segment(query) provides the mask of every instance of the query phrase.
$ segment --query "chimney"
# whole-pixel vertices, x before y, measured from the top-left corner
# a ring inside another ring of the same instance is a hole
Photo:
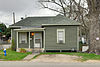
[[[13,22],[15,25],[15,13],[13,11]]]

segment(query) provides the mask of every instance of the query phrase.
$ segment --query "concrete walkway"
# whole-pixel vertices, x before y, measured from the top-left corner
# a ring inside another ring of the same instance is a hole
[[[33,53],[29,55],[24,58],[23,61],[29,61],[35,56],[39,54],[40,53]]]

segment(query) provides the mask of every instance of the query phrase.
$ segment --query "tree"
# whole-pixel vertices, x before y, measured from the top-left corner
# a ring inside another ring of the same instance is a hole
[[[11,35],[11,31],[9,27],[8,29],[4,23],[1,23],[0,25],[0,29],[1,33],[0,36],[5,35],[6,35],[7,40]]]
[[[5,32],[6,37],[8,40],[10,36],[11,38],[11,29],[9,28],[7,28]]]
[[[90,24],[90,28],[89,26],[90,30],[90,52],[96,52],[96,54],[100,54],[100,38],[99,40],[100,36],[100,1],[98,0],[87,0],[89,12],[88,11],[88,16]]]
[[[89,31],[88,25],[90,25],[86,22],[89,22],[86,20],[88,20],[86,16],[88,14],[88,10],[87,7],[84,6],[87,4],[86,0],[76,0],[78,1],[74,0],[39,0],[39,1],[43,8],[45,8],[58,12],[66,17],[70,18],[71,19],[76,20],[82,24],[82,27],[80,27],[80,32],[82,28],[83,31],[83,28],[88,36],[88,29]]]
[[[83,29],[84,29],[87,35],[87,37],[90,41],[89,46],[90,50],[89,48],[89,52],[95,52],[96,54],[100,54],[100,38],[99,40],[100,36],[100,0],[39,0],[39,1],[43,7],[44,8],[45,8],[58,12],[66,17],[68,17],[74,20],[75,20],[79,21],[82,25],[80,29],[80,30]]]
[[[7,27],[6,26],[5,24],[1,23],[0,25],[0,29],[3,33],[5,31]]]

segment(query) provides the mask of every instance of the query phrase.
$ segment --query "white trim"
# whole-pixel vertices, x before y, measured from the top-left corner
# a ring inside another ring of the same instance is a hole
[[[73,23],[69,23],[67,24],[42,24],[42,26],[48,26],[55,25],[53,26],[62,25],[82,25],[80,23],[72,24]]]
[[[12,28],[11,30],[11,45],[12,43]]]
[[[42,48],[42,35],[41,33],[41,42],[40,46],[41,46],[40,48]]]
[[[21,28],[23,26],[9,26],[9,28]]]
[[[44,47],[43,45],[45,51],[45,29],[44,31]]]
[[[34,46],[35,44],[35,32],[34,34]]]
[[[63,31],[64,32],[63,37],[64,41],[63,39],[64,42],[62,43],[65,43],[65,29],[57,29],[57,43],[59,43],[58,40],[58,31]]]
[[[13,29],[16,31],[42,31],[46,28],[24,28],[22,29]]]
[[[17,50],[18,48],[18,31],[17,33]]]
[[[29,50],[30,48],[30,31],[29,33]]]

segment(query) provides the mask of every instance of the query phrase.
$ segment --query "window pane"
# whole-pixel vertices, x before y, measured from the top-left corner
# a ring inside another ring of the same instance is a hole
[[[27,43],[27,33],[19,33],[19,42],[22,43]]]
[[[57,29],[57,43],[65,43],[65,29]]]
[[[63,31],[58,31],[58,41],[61,40],[63,40]]]

